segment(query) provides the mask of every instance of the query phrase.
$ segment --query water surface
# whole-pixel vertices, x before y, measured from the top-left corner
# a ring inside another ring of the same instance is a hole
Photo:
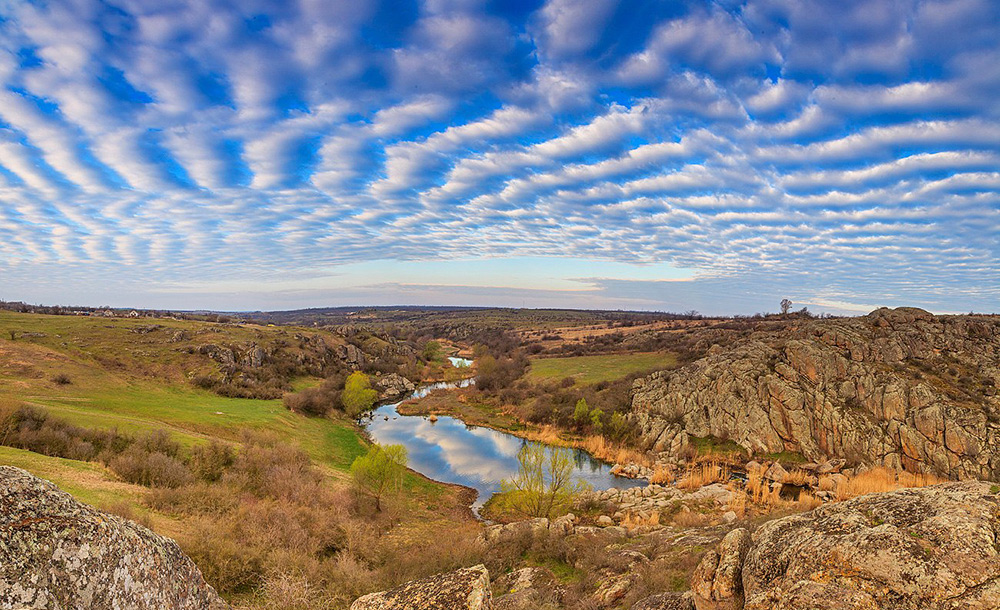
[[[410,468],[436,481],[463,485],[477,490],[479,494],[473,506],[474,511],[499,490],[501,481],[514,477],[518,469],[517,455],[522,446],[541,444],[488,428],[468,425],[456,418],[441,415],[434,423],[427,416],[404,416],[397,413],[398,402],[379,407],[366,419],[367,430],[378,444],[401,444],[407,449]],[[585,481],[596,490],[633,487],[646,482],[611,475],[610,466],[579,450],[572,450],[575,461],[574,476]],[[475,379],[466,379],[456,384],[443,382],[420,387],[410,398],[419,398],[437,389],[470,386]],[[550,452],[552,447],[545,445]]]

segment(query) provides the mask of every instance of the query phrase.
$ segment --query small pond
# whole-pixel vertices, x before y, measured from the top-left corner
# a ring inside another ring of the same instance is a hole
[[[479,494],[472,508],[477,511],[494,493],[499,492],[501,481],[511,478],[518,470],[517,454],[524,444],[538,444],[506,433],[483,427],[469,426],[457,418],[442,416],[433,423],[427,416],[402,416],[396,411],[399,402],[378,407],[363,422],[374,441],[380,444],[401,444],[407,449],[410,468],[436,481],[463,485],[477,490]],[[592,457],[584,451],[574,450],[576,465],[574,474],[597,490],[645,485],[644,481],[615,476],[610,473],[610,466]],[[424,397],[433,390],[468,386],[474,383],[474,379],[467,379],[457,383],[438,383],[420,387],[410,398]]]

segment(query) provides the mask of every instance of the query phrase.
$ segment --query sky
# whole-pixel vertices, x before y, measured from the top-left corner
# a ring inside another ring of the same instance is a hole
[[[694,311],[716,314],[776,311],[782,297],[815,311],[861,314],[879,306],[915,305],[937,312],[1000,312],[1000,3],[993,0],[662,0],[180,1],[170,0],[0,0],[0,299],[43,303],[186,309],[255,310],[344,305],[434,304]]]

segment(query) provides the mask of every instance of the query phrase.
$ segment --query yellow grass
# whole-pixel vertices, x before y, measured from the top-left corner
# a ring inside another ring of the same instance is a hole
[[[608,441],[604,437],[594,435],[587,437],[580,443],[580,447],[598,459],[613,463],[624,464],[634,463],[647,468],[651,468],[655,465],[650,455],[637,450],[622,447]]]
[[[769,502],[771,497],[769,484],[763,477],[764,471],[763,467],[759,467],[748,470],[747,477],[746,490],[750,497],[751,503],[762,505]]]
[[[689,467],[684,478],[676,485],[680,488],[685,489],[697,489],[716,482],[724,482],[728,481],[730,477],[730,473],[728,465],[722,464],[715,460],[711,460],[695,464]]]
[[[860,473],[848,479],[837,486],[836,495],[838,500],[845,500],[870,493],[885,492],[904,488],[921,487],[942,483],[948,480],[929,474],[917,474],[904,471],[897,471],[882,467],[876,467]]]
[[[744,490],[737,488],[732,490],[733,494],[729,502],[729,509],[733,511],[739,518],[743,518],[746,514],[748,497]]]
[[[673,469],[662,465],[656,465],[650,478],[650,484],[668,485],[674,482],[675,476]]]
[[[630,529],[646,526],[652,527],[660,525],[660,514],[658,511],[654,511],[645,519],[638,515],[634,515],[630,513],[625,516],[621,523],[625,528]]]
[[[785,474],[785,475],[782,479],[782,483],[790,484],[798,486],[803,486],[809,481],[810,475],[805,471],[801,469],[793,469]]]
[[[602,436],[594,435],[581,438],[565,438],[557,427],[546,425],[534,430],[520,430],[513,433],[520,437],[528,440],[541,442],[549,445],[581,449],[600,460],[610,463],[626,465],[630,463],[634,463],[647,468],[651,468],[655,465],[652,456],[641,451],[623,447],[609,441]]]

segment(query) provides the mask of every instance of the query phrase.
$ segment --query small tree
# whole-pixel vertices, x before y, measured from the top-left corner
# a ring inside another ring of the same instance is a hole
[[[355,417],[372,408],[377,398],[377,392],[371,388],[368,376],[359,371],[355,371],[346,379],[344,389],[341,396],[341,401],[344,406],[346,412],[350,417]]]
[[[793,304],[791,300],[785,298],[780,301],[781,313],[783,315],[787,315],[791,309]]]
[[[402,445],[391,445],[381,446],[374,443],[365,455],[357,457],[352,464],[350,470],[353,482],[357,491],[374,499],[376,511],[381,512],[383,498],[391,492],[397,492],[401,489],[403,477],[407,462],[407,451]]]
[[[544,446],[536,444],[525,444],[518,453],[519,470],[514,478],[502,482],[503,504],[514,511],[528,517],[550,517],[557,511],[562,511],[570,506],[575,496],[589,488],[586,483],[573,479],[574,461],[572,452],[567,449],[552,448],[547,452]]]
[[[629,425],[627,420],[624,415],[618,412],[612,414],[609,425],[609,431],[614,440],[623,441],[629,430]]]
[[[422,353],[423,359],[427,362],[437,361],[441,359],[441,347],[439,343],[435,341],[428,341],[424,346]]]
[[[15,341],[16,339],[16,331],[14,330],[8,330],[9,333],[11,341]]]
[[[573,417],[578,426],[584,426],[588,421],[590,417],[590,413],[588,405],[585,398],[581,398],[576,402]]]
[[[603,427],[603,419],[604,413],[602,409],[595,408],[590,414],[591,425],[596,432],[600,433]]]

